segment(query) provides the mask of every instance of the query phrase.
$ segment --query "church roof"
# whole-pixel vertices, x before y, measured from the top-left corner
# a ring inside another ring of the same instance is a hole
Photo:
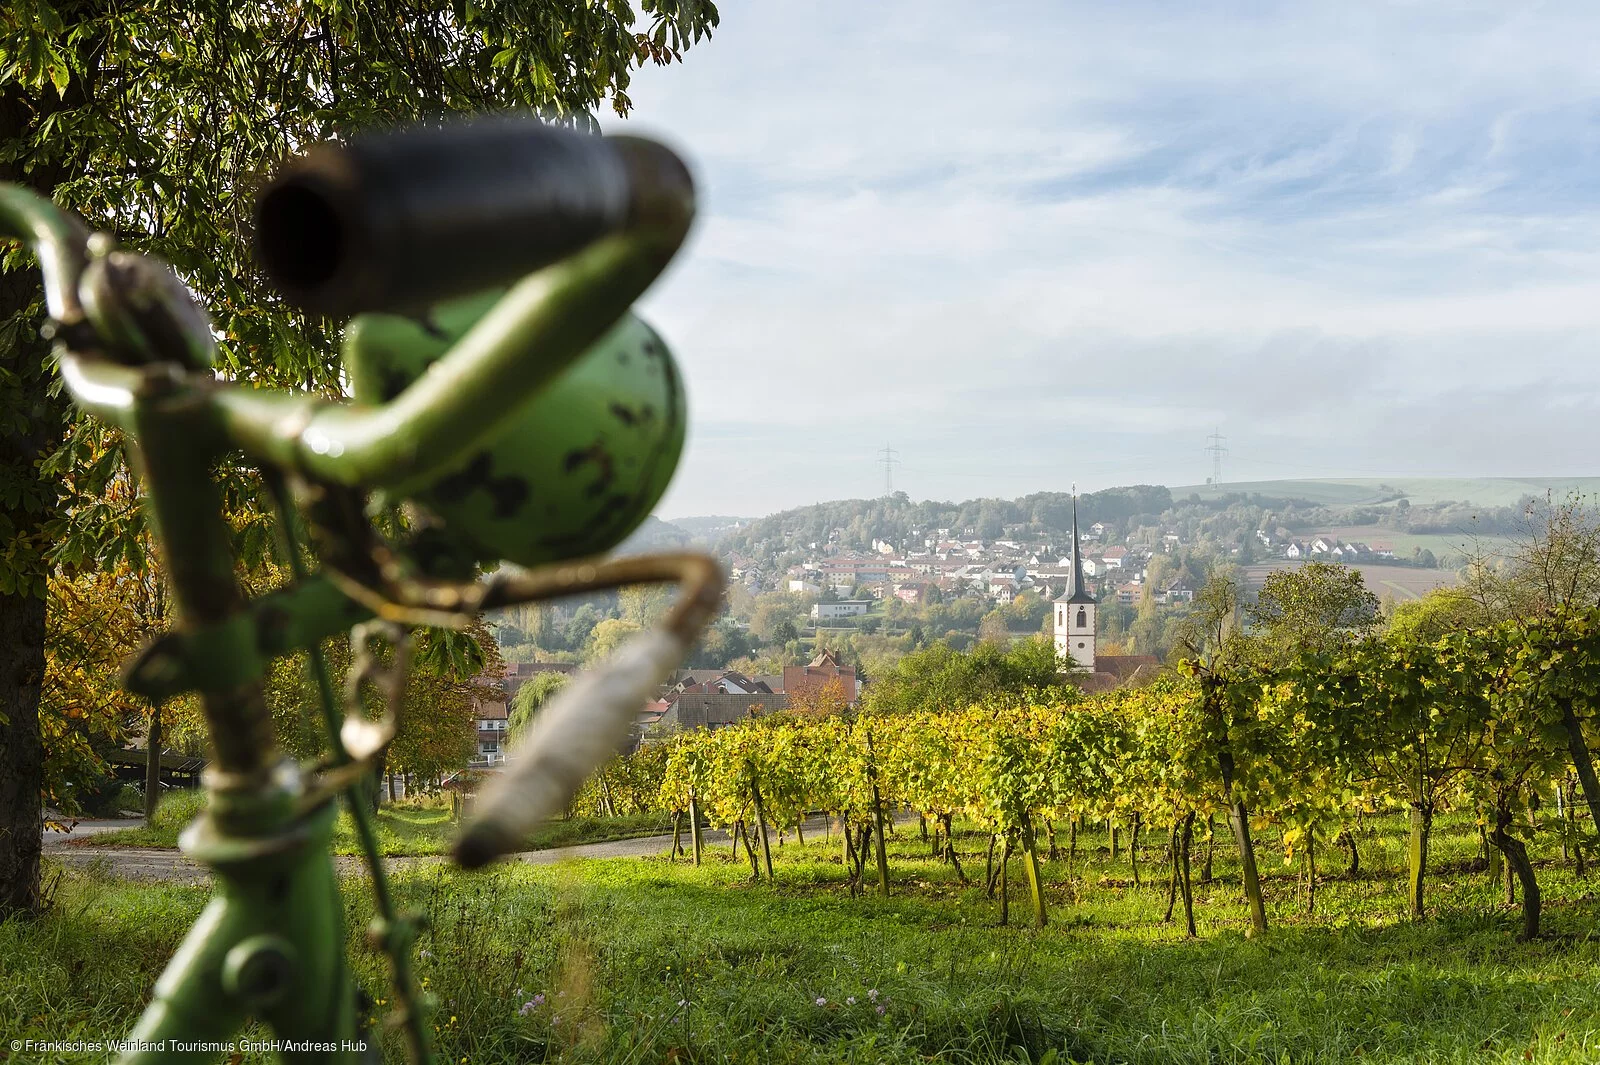
[[[1073,506],[1072,568],[1069,583],[1062,596],[1055,600],[1056,603],[1071,604],[1095,604],[1096,600],[1086,589],[1082,569],[1081,551],[1076,506],[1076,498],[1074,495]]]

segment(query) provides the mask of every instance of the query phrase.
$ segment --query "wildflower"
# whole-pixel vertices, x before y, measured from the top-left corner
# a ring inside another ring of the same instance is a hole
[[[867,993],[869,999],[876,1002],[879,994],[878,989],[870,989]]]
[[[419,958],[431,959],[434,955],[430,950],[424,949],[419,952]]]
[[[520,1015],[525,1016],[536,1008],[537,1004],[533,1001],[524,1002],[518,1011]]]
[[[820,1007],[825,1006],[827,1002],[826,997],[818,996],[815,1001],[815,1004]]]
[[[682,1017],[678,1016],[674,1016],[671,1020],[671,1024],[681,1024]]]
[[[876,1013],[880,1016],[884,1015],[885,1011],[885,1005],[880,1004],[876,1006]]]
[[[687,1006],[687,1000],[681,999],[677,1001],[677,1005],[680,1009]]]
[[[855,1005],[857,1001],[854,996],[848,996],[846,1002],[846,1004],[851,1006]]]
[[[524,990],[521,987],[515,988],[513,994],[517,997],[522,997],[524,994]]]
[[[542,1006],[545,1001],[545,997],[543,993],[538,993],[533,996],[532,1000],[531,1000],[534,1006]]]

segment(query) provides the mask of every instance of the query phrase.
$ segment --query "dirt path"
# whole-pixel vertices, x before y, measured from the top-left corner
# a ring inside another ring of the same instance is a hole
[[[69,835],[46,841],[47,858],[74,869],[98,869],[123,879],[148,882],[204,883],[210,878],[207,870],[175,850],[162,848],[78,847],[62,845],[83,831],[89,823],[82,823]],[[528,864],[545,865],[574,860],[631,857],[665,857],[672,841],[671,833],[652,836],[519,853],[514,859]],[[390,869],[409,869],[446,860],[438,856],[411,856],[388,858]],[[359,857],[340,855],[335,858],[341,874],[354,875],[362,871]],[[702,833],[704,845],[727,845],[731,837],[724,831],[709,830]],[[822,835],[826,829],[822,818],[812,818],[804,825],[808,834]],[[91,831],[127,827],[137,822],[107,822]],[[685,850],[689,845],[687,830],[682,837]]]

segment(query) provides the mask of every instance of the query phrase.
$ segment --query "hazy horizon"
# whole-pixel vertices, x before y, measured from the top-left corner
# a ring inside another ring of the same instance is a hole
[[[1581,490],[1586,497],[1600,498],[1600,475],[1564,477],[1415,477],[1402,475],[1390,478],[1376,477],[1279,478],[1250,481],[1224,482],[1216,487],[1223,493],[1261,491],[1263,487],[1289,484],[1344,485],[1377,487],[1380,483],[1394,482],[1391,486],[1406,493],[1416,503],[1433,503],[1437,492],[1417,491],[1421,487],[1437,489],[1439,484],[1469,486],[1475,494],[1461,496],[1445,493],[1449,498],[1486,505],[1508,505],[1523,493],[1537,495],[1540,490],[1550,488],[1560,494],[1569,489]],[[834,503],[869,500],[880,497],[869,494],[862,496],[837,496],[803,502],[759,513],[707,512],[681,512],[668,517],[659,511],[652,516],[668,523],[717,517],[756,520],[784,510]],[[960,504],[984,497],[977,496],[941,497],[921,497],[907,493],[913,504],[933,502]],[[1202,484],[1164,484],[1160,482],[1138,482],[1166,487],[1176,496],[1181,492],[1206,491],[1213,487]],[[1039,488],[1009,496],[987,497],[1014,500],[1038,493],[1058,491],[1051,488]],[[1078,484],[1079,494],[1119,487],[1133,487],[1133,482],[1091,488]]]

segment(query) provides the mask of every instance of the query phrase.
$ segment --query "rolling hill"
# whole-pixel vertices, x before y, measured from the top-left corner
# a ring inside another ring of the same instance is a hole
[[[1399,477],[1376,479],[1314,479],[1225,482],[1219,485],[1188,485],[1170,489],[1175,500],[1197,494],[1205,501],[1233,493],[1260,494],[1263,498],[1304,500],[1313,503],[1336,505],[1373,505],[1395,500],[1403,495],[1414,504],[1429,504],[1450,501],[1469,502],[1487,506],[1512,506],[1525,495],[1541,497],[1548,491],[1559,497],[1576,490],[1588,495],[1600,493],[1600,477],[1551,478],[1547,477],[1508,478],[1423,478]]]

